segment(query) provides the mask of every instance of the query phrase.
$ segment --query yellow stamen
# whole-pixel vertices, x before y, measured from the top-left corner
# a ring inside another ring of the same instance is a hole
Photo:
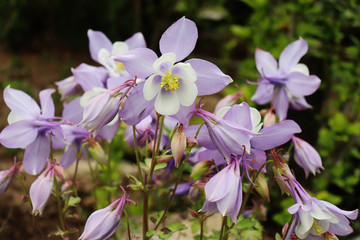
[[[163,75],[161,81],[160,85],[166,90],[171,90],[173,92],[177,89],[179,88],[179,77],[175,74],[170,74],[172,73],[166,70],[165,71],[165,75]]]
[[[118,72],[122,71],[124,69],[124,65],[120,62],[118,62],[115,68],[115,71]]]
[[[323,231],[319,228],[318,221],[317,223],[316,219],[314,219],[313,225],[315,229],[317,235],[321,236],[322,232]]]

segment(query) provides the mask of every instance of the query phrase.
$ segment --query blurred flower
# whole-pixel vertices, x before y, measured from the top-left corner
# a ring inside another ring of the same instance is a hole
[[[273,100],[273,106],[275,109],[280,121],[286,119],[289,103],[291,104],[293,108],[300,110],[311,107],[306,101],[304,97],[312,94],[317,90],[320,85],[321,80],[316,75],[309,75],[309,71],[306,65],[297,63],[308,50],[308,44],[304,39],[300,38],[300,39],[289,44],[282,52],[279,59],[279,69],[277,62],[269,52],[257,49],[255,55],[256,66],[261,78],[261,80],[257,83],[258,87],[251,99],[259,104],[264,104]]]
[[[6,191],[14,175],[18,173],[19,169],[19,166],[20,162],[16,162],[16,158],[14,158],[14,164],[10,169],[6,170],[4,170],[0,171],[0,196]]]
[[[54,117],[54,104],[51,95],[55,90],[51,89],[42,90],[39,95],[40,95],[41,110],[37,103],[28,95],[22,91],[13,89],[9,86],[4,89],[4,101],[11,110],[8,119],[9,125],[3,129],[0,135],[0,143],[8,148],[20,148],[25,147],[25,151],[23,159],[23,165],[26,172],[33,175],[40,173],[46,164],[46,159],[49,155],[50,151],[50,134],[52,137],[52,147],[56,149],[62,148],[64,145],[64,137],[60,125],[66,123],[57,120],[63,120],[62,118]]]
[[[127,197],[125,191],[122,186],[119,186],[122,190],[124,194],[122,197],[116,200],[107,207],[96,211],[91,214],[87,220],[82,234],[78,240],[93,240],[98,239],[105,240],[112,236],[116,230],[118,226],[126,203],[130,202],[136,205],[136,203],[129,199],[131,192]]]
[[[320,169],[323,169],[321,158],[318,152],[307,142],[301,139],[294,136],[293,135],[292,140],[292,141],[294,145],[294,158],[297,164],[303,168],[306,174],[306,178],[308,177],[310,172],[315,175]]]

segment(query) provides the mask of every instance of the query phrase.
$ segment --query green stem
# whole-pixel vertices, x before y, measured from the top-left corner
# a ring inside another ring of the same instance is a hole
[[[292,214],[291,219],[286,232],[282,238],[284,240],[286,237],[290,229],[292,223],[294,219],[294,214],[293,216]]]
[[[225,225],[227,221],[226,222],[227,216],[223,216],[223,218],[221,228],[219,240],[222,240],[222,238],[224,231]]]
[[[110,141],[108,145],[108,152],[107,167],[107,171],[108,169],[107,174],[107,186],[112,186],[112,177],[111,179],[112,171],[111,167],[112,151],[112,141]],[[108,197],[108,201],[110,205],[111,202],[111,193],[109,192],[107,193]]]
[[[200,240],[204,239],[203,238],[203,229],[204,221],[203,217],[201,217],[199,218],[200,222]]]
[[[158,131],[158,137],[156,147],[155,153],[153,152],[152,158],[151,165],[149,173],[149,177],[148,182],[151,182],[152,177],[157,160],[158,154],[159,154],[159,150],[162,134],[163,127],[164,121],[164,116],[161,115],[159,118],[160,123],[160,127]]]
[[[128,239],[131,240],[130,227],[128,216],[127,212],[124,208],[124,212],[126,219],[127,227],[127,231]]]
[[[66,227],[65,223],[64,214],[62,203],[61,192],[60,194],[60,189],[59,185],[55,176],[54,176],[55,194],[57,198],[58,206],[59,217],[62,230],[65,232],[66,232]]]
[[[162,215],[160,219],[154,229],[155,231],[158,228],[164,219],[165,216],[171,204],[175,194],[177,188],[181,178],[186,164],[188,159],[189,154],[191,149],[189,148],[187,148],[186,153],[186,155],[181,167],[180,172],[176,181],[174,188],[172,192],[172,194],[168,202],[167,203],[166,207],[163,214]]]
[[[142,184],[144,184],[143,177],[142,178],[142,173],[140,165],[140,158],[139,154],[137,141],[136,136],[136,130],[134,125],[133,127],[133,132],[134,144],[136,159],[138,170],[139,177]]]

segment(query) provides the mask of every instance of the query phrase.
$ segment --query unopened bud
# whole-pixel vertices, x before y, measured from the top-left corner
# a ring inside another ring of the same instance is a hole
[[[256,190],[261,196],[269,202],[270,202],[269,191],[266,179],[264,178],[262,174],[259,174],[255,181],[256,186],[257,184]]]
[[[201,179],[201,178],[209,169],[213,164],[213,161],[210,160],[207,160],[199,162],[192,168],[191,175],[190,175],[194,181]]]
[[[266,127],[267,127],[276,123],[276,116],[274,112],[270,109],[271,110],[268,110],[264,116],[263,126]]]
[[[279,167],[273,166],[273,170],[274,176],[276,181],[282,192],[282,194],[286,193],[288,196],[292,194],[291,193],[290,190],[286,186],[283,181],[282,181],[276,178],[284,178],[284,176],[287,178],[291,179],[295,179],[291,171],[286,163],[282,163]]]
[[[89,148],[89,151],[91,155],[91,157],[99,163],[101,164],[105,164],[106,162],[106,156],[104,151],[100,144],[98,142],[94,142]]]
[[[335,234],[328,232],[327,231],[324,235],[324,240],[338,240],[337,236]]]
[[[187,145],[189,148],[193,148],[194,147],[198,144],[197,140],[193,137],[188,137],[186,141],[187,141]]]
[[[181,123],[178,129],[174,134],[171,143],[171,149],[175,163],[175,167],[179,167],[182,157],[183,157],[186,146],[186,138],[185,134],[183,130],[183,126]]]
[[[198,212],[190,208],[188,208],[188,210],[190,213],[192,217],[197,218],[198,218]]]

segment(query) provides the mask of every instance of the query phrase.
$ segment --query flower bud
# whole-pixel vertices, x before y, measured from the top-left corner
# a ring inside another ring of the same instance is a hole
[[[290,190],[286,186],[283,181],[282,181],[277,178],[284,178],[286,176],[285,178],[293,179],[295,179],[291,171],[286,163],[283,163],[278,166],[280,167],[273,166],[273,171],[275,179],[277,183],[281,190],[282,194],[286,193],[288,196],[292,194],[291,193]]]
[[[276,123],[276,116],[274,112],[270,109],[271,110],[268,110],[264,116],[263,126],[264,128],[274,124]]]
[[[213,164],[213,161],[209,160],[207,160],[199,162],[192,168],[191,175],[190,175],[194,181],[201,179],[202,175],[206,173]]]
[[[255,181],[256,186],[257,184],[256,190],[260,195],[262,197],[268,201],[269,202],[270,202],[269,191],[266,179],[264,177],[262,174],[259,174]]]
[[[175,167],[177,167],[178,169],[179,166],[185,150],[186,148],[186,137],[183,129],[183,125],[181,123],[177,131],[175,132],[171,141],[171,149],[175,163]]]
[[[93,142],[89,148],[89,151],[91,155],[91,157],[99,163],[101,164],[105,164],[106,162],[106,156],[104,151],[102,147],[98,142]]]
[[[187,146],[190,148],[191,148],[195,147],[198,143],[196,139],[194,137],[190,137],[186,139]]]
[[[41,217],[44,207],[45,207],[48,200],[52,191],[54,183],[54,171],[52,170],[49,171],[45,170],[33,183],[30,188],[30,198],[32,203],[33,209],[32,214],[35,215],[39,214]]]
[[[197,218],[198,218],[198,214],[199,216],[198,212],[190,208],[188,208],[188,210],[190,213],[192,217]]]

